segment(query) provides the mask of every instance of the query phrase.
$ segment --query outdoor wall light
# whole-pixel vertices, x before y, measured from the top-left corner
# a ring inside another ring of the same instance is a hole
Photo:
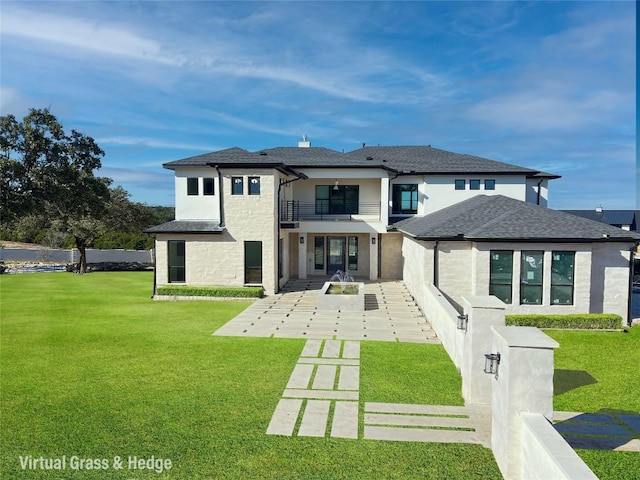
[[[371,244],[374,245],[376,244],[376,239],[377,238],[373,237],[371,239]]]
[[[494,374],[496,379],[498,378],[498,368],[500,361],[500,357],[501,359],[500,353],[494,353],[496,354],[490,353],[492,354],[485,354],[485,363],[484,372],[488,374]]]
[[[304,244],[305,243],[304,241],[304,237],[300,237],[299,242],[300,244]]]
[[[467,329],[468,319],[468,315],[466,314],[462,314],[457,316],[457,329],[466,331]]]
[[[339,190],[339,181],[337,180],[336,179],[333,189],[335,191]]]

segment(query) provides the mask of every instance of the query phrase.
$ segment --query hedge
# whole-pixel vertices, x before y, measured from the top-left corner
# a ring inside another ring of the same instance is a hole
[[[264,291],[263,287],[228,287],[222,286],[206,287],[175,285],[177,286],[157,286],[156,295],[177,296],[193,296],[216,297],[243,298],[259,298],[263,296]]]
[[[519,314],[517,315],[505,315],[506,325],[517,326],[532,326],[540,328],[581,329],[618,329],[622,328],[622,317],[616,314]]]

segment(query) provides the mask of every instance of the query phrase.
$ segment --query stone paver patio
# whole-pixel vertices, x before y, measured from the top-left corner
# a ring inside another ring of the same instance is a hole
[[[292,280],[286,284],[281,293],[258,300],[243,312],[216,331],[213,335],[232,336],[265,337],[393,341],[418,343],[440,343],[431,327],[404,285],[402,281],[387,281],[365,282],[365,312],[341,311],[324,311],[316,309],[316,301],[318,292],[326,279],[315,278],[302,280]]]

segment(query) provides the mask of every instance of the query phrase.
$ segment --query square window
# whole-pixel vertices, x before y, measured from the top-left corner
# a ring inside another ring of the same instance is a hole
[[[187,178],[187,195],[197,195],[199,194],[198,183],[198,178]]]
[[[480,190],[480,183],[481,183],[479,179],[472,179],[469,181],[470,189],[471,190]]]
[[[484,189],[487,190],[495,190],[495,180],[493,179],[487,179],[485,180],[484,181]]]
[[[249,195],[260,195],[260,177],[248,177],[249,191]]]
[[[396,184],[392,186],[392,214],[413,214],[417,213],[418,203],[418,184]]]
[[[456,179],[455,182],[455,190],[465,190],[466,186],[466,181],[463,179]]]
[[[212,178],[204,178],[203,181],[203,195],[214,195],[214,179]]]
[[[243,186],[243,177],[232,177],[231,182],[232,180],[232,195],[243,195],[244,191]]]

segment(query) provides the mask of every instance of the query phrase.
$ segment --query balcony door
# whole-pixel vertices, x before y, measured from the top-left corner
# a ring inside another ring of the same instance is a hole
[[[346,237],[341,237],[329,236],[327,239],[327,274],[332,275],[336,273],[336,271],[340,270],[344,272],[346,269]]]

